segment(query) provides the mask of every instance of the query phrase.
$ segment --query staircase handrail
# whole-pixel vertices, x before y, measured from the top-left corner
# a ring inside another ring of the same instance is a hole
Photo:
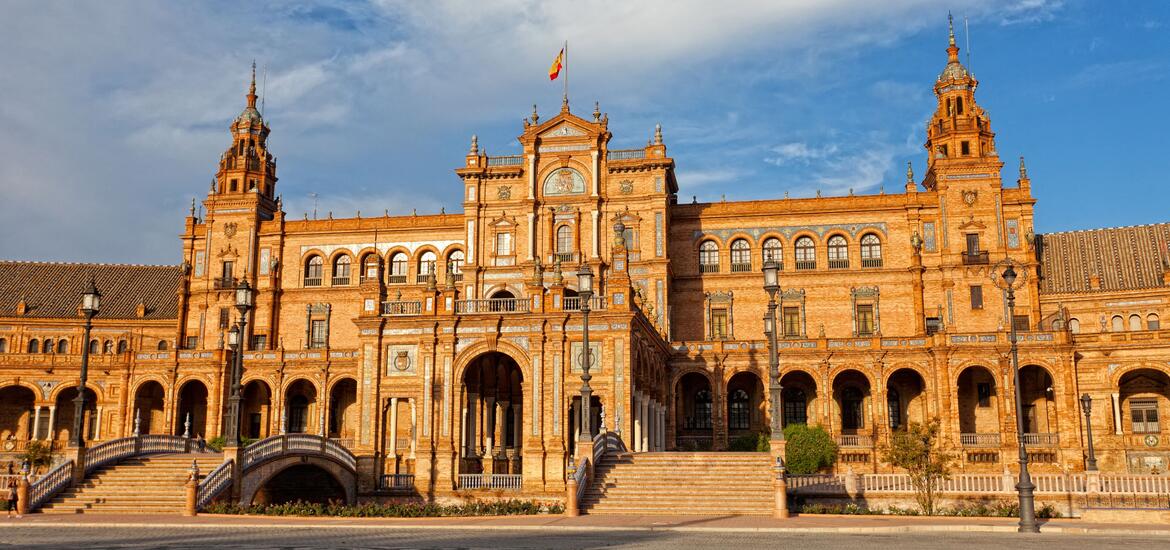
[[[133,456],[151,454],[175,452],[179,453],[192,452],[192,440],[188,437],[159,434],[146,434],[107,441],[89,448],[85,453],[85,470],[86,476],[100,468]]]
[[[269,437],[254,443],[244,449],[241,468],[245,469],[276,456],[298,452],[322,455],[341,463],[354,471],[358,470],[356,455],[337,442],[321,436],[310,434],[283,434]]]
[[[593,457],[592,457],[594,466],[596,466],[608,451],[606,433],[603,427],[594,438],[593,441]]]
[[[198,483],[197,493],[196,510],[203,510],[214,498],[231,484],[232,478],[231,474],[234,461],[232,459],[228,459],[210,472],[203,480]]]
[[[27,511],[31,512],[36,510],[62,490],[72,483],[73,478],[74,460],[68,460],[58,465],[29,486],[29,505]]]
[[[588,458],[582,458],[573,475],[577,483],[577,501],[580,502],[583,497],[587,485],[588,463]]]

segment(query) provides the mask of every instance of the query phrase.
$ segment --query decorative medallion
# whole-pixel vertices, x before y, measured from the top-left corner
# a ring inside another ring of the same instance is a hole
[[[410,367],[411,361],[408,350],[399,350],[392,359],[392,364],[395,369],[401,372],[407,371]]]
[[[633,181],[626,179],[619,182],[619,189],[621,194],[626,195],[632,194],[633,190]]]
[[[973,206],[977,200],[977,191],[973,190],[967,190],[962,192],[962,198],[964,202],[967,206]]]
[[[509,200],[511,197],[511,186],[506,185],[504,186],[500,186],[497,191],[497,199],[502,200]]]
[[[1158,436],[1154,434],[1150,434],[1145,436],[1144,440],[1144,444],[1148,447],[1156,447],[1159,441]]]
[[[585,192],[585,181],[583,177],[577,170],[567,167],[563,167],[555,170],[546,177],[543,187],[544,194],[552,196],[555,195],[580,194]]]
[[[227,222],[224,227],[224,235],[228,238],[234,237],[237,231],[237,224],[234,222]]]

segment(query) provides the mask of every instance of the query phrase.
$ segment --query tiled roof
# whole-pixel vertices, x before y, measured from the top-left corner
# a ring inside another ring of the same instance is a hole
[[[139,303],[146,305],[144,319],[177,319],[177,292],[182,274],[181,266],[160,266],[0,261],[0,316],[16,316],[18,303],[23,299],[26,305],[25,317],[50,318],[76,318],[83,288],[92,275],[102,296],[99,317],[109,319],[137,319],[136,309]]]
[[[1170,223],[1055,233],[1040,235],[1041,292],[1048,293],[1090,292],[1090,276],[1100,276],[1100,290],[1107,291],[1163,287],[1163,273],[1166,263],[1170,261]]]

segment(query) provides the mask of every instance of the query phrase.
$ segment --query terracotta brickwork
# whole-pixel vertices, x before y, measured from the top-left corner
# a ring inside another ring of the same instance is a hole
[[[301,431],[335,438],[359,455],[359,490],[373,491],[384,474],[412,474],[418,491],[444,495],[497,475],[529,494],[562,495],[579,438],[584,329],[577,275],[584,264],[598,277],[589,320],[593,424],[616,430],[633,450],[721,448],[770,426],[770,379],[762,319],[768,307],[760,270],[767,257],[781,263],[778,322],[783,421],[824,425],[839,441],[841,468],[887,471],[876,450],[901,426],[938,416],[966,471],[1000,471],[1014,461],[1017,436],[1009,331],[1017,325],[1027,443],[1038,470],[1082,469],[1085,438],[1079,395],[1093,396],[1092,428],[1103,470],[1166,468],[1170,442],[1163,419],[1170,415],[1170,331],[1159,328],[1170,298],[1165,227],[1037,236],[1032,232],[1034,200],[1022,158],[1017,180],[1005,185],[990,119],[975,101],[976,80],[962,65],[952,41],[946,66],[934,86],[938,105],[926,128],[927,170],[877,194],[678,205],[674,165],[660,127],[645,148],[611,151],[607,114],[576,115],[566,103],[548,119],[534,111],[523,123],[519,156],[488,156],[473,138],[461,168],[463,212],[288,219],[277,191],[277,162],[266,146],[270,129],[255,107],[254,82],[201,210],[187,216],[180,239],[183,263],[147,274],[130,266],[5,262],[0,269],[41,271],[0,282],[0,437],[65,439],[70,429],[81,352],[75,293],[91,273],[111,302],[96,320],[88,386],[95,396],[86,418],[96,439],[164,432],[212,438],[222,433],[230,382],[228,329],[240,321],[233,290],[244,280],[257,291],[244,336],[241,432],[248,439]],[[994,279],[1008,258],[1020,271],[1014,320]],[[1092,256],[1096,271],[1077,271]]]

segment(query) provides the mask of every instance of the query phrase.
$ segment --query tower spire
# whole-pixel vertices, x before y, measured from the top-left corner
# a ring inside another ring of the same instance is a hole
[[[256,63],[254,59],[252,63],[251,80],[249,90],[247,96],[247,107],[256,108],[256,101],[257,97],[256,92]]]
[[[958,53],[959,49],[956,44],[953,22],[953,15],[948,11],[948,46],[947,50],[948,56],[948,63],[959,63]]]

